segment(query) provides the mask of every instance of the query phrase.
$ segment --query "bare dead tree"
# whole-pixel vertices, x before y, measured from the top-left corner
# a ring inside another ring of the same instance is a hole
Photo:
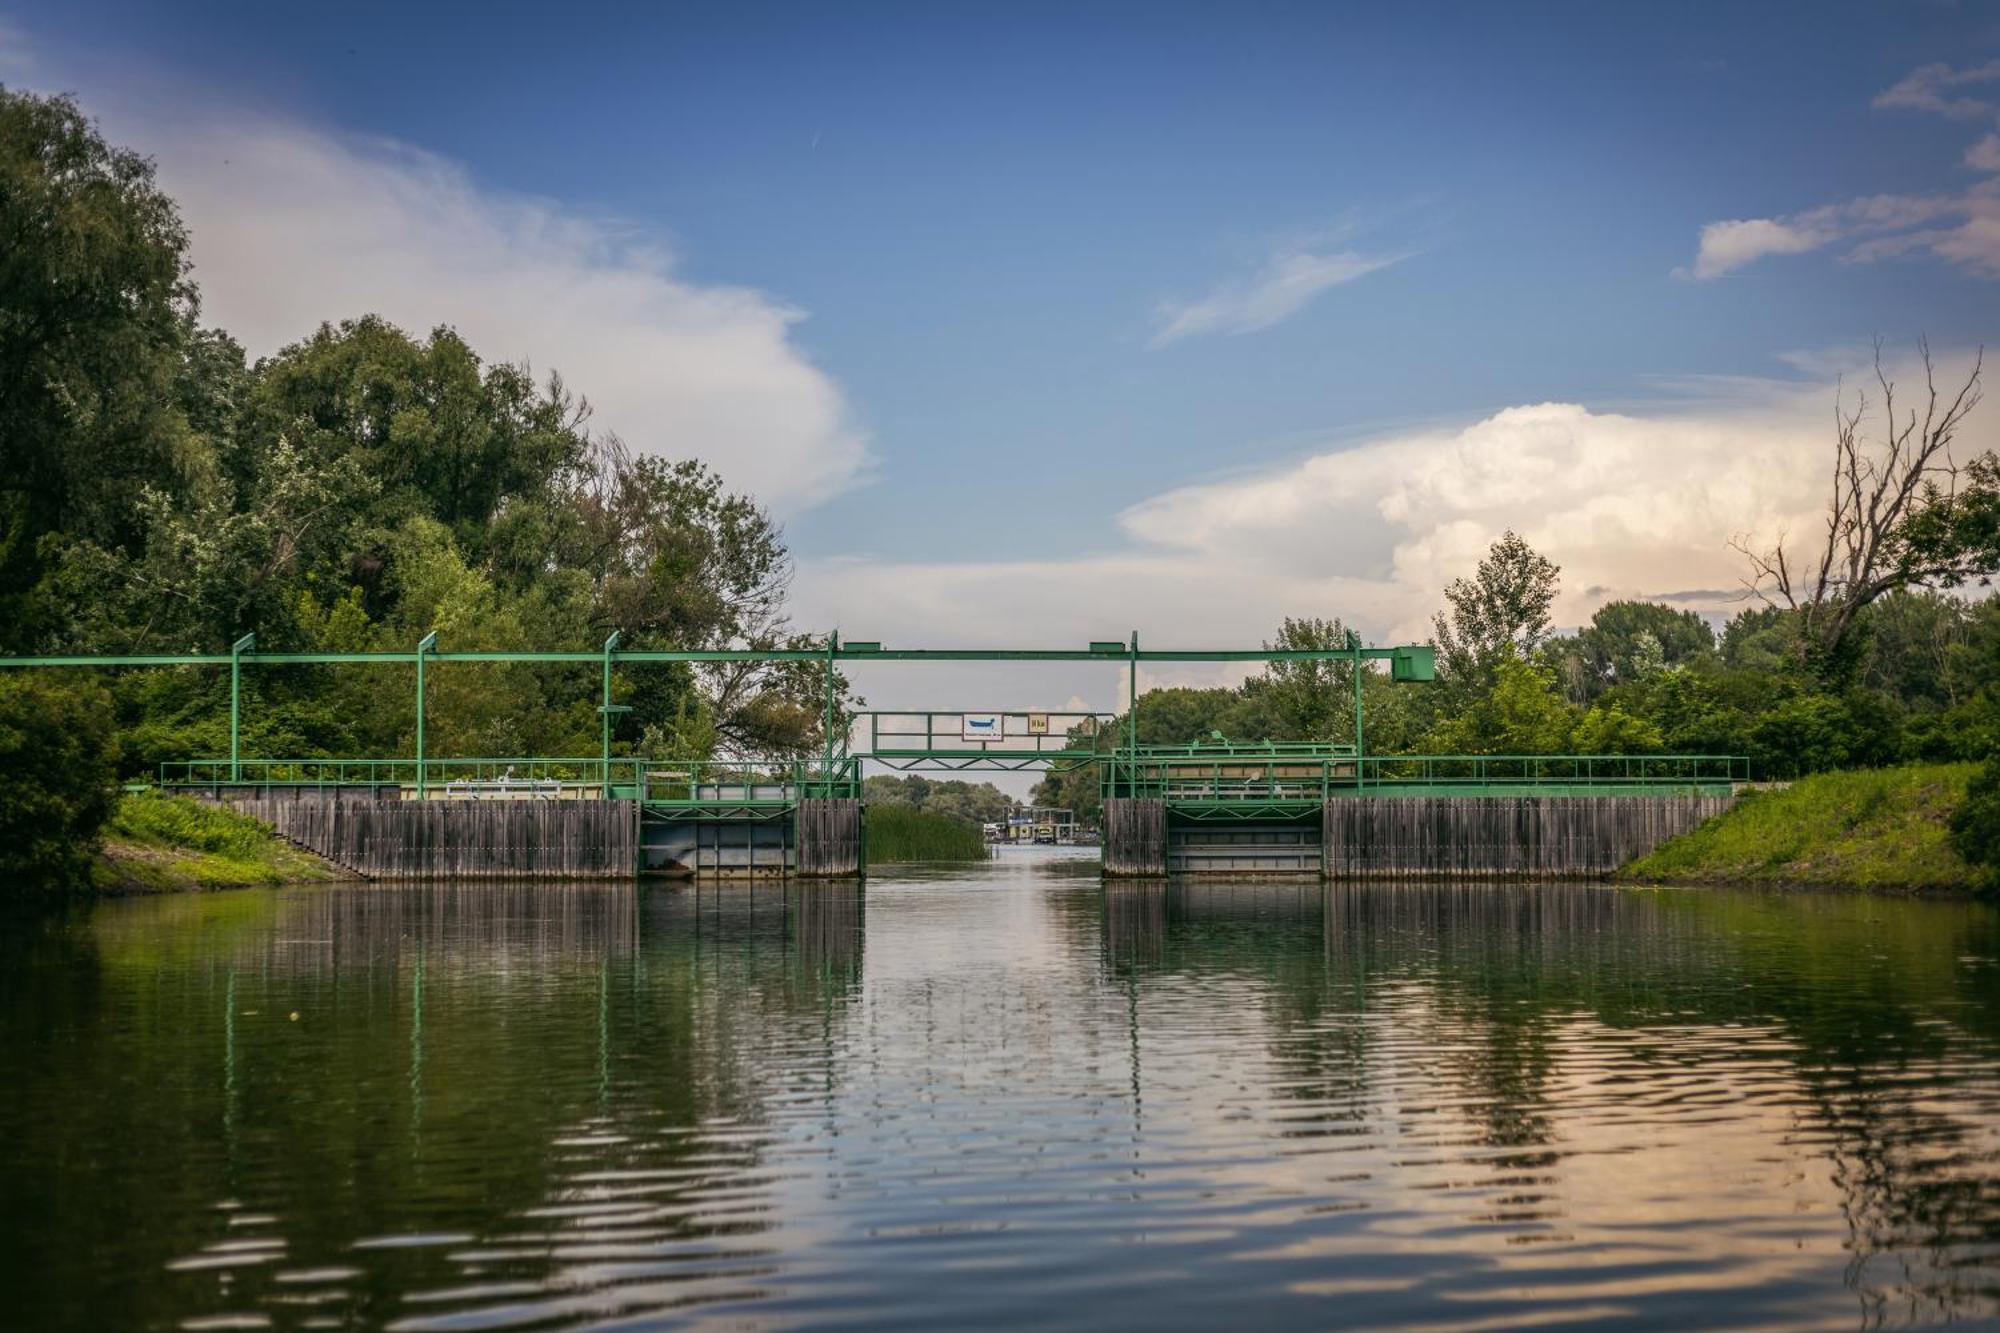
[[[1793,611],[1798,619],[1794,650],[1803,666],[1824,668],[1839,661],[1863,609],[1887,593],[1912,586],[1951,587],[1993,574],[2000,551],[1991,530],[2000,471],[1990,451],[1962,465],[1952,456],[1953,441],[1981,398],[1982,346],[1968,375],[1954,394],[1939,390],[1928,342],[1919,340],[1925,382],[1919,410],[1901,403],[1876,342],[1874,370],[1884,431],[1879,439],[1869,435],[1870,406],[1866,390],[1857,393],[1850,409],[1843,385],[1835,403],[1835,445],[1823,536],[1813,550],[1793,551],[1782,532],[1769,548],[1758,548],[1741,535],[1730,542],[1750,563],[1747,590],[1768,605]]]

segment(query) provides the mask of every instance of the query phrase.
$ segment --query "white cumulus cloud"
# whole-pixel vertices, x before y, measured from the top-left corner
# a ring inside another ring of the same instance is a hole
[[[192,235],[192,257],[207,321],[231,330],[253,354],[266,354],[308,334],[322,321],[376,313],[419,335],[448,323],[488,359],[530,362],[540,374],[556,370],[594,405],[594,427],[616,432],[641,453],[702,458],[780,514],[806,509],[856,482],[868,463],[868,448],[837,383],[803,352],[792,336],[804,312],[755,288],[689,280],[664,245],[617,223],[554,202],[484,187],[462,165],[405,143],[348,136],[268,110],[224,103],[154,79],[45,77],[0,30],[0,71],[31,86],[74,89],[111,139],[155,157],[162,185],[179,201]]]
[[[1069,559],[984,562],[849,560],[810,564],[795,588],[802,621],[905,644],[1077,644],[1138,628],[1153,646],[1218,647],[1260,643],[1289,615],[1341,616],[1378,642],[1424,638],[1447,582],[1470,572],[1492,541],[1511,527],[1563,567],[1557,623],[1576,626],[1606,600],[1635,596],[1723,614],[1740,607],[1744,563],[1730,539],[1810,538],[1820,522],[1831,442],[1828,425],[1834,383],[1817,378],[1808,383],[1698,384],[1702,393],[1643,412],[1611,412],[1559,401],[1509,407],[1463,426],[1397,434],[1308,456],[1269,472],[1175,488],[1127,508],[1103,540],[1106,552]],[[1976,415],[1960,454],[2000,445],[2000,416]],[[1941,357],[1939,383],[1956,383],[1971,361]],[[1183,671],[1172,679],[1208,680],[1215,672]],[[1894,371],[1911,384],[1913,366]]]

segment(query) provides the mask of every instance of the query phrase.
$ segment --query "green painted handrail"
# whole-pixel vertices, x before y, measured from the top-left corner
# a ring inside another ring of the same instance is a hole
[[[705,789],[776,785],[790,794],[771,799],[784,800],[803,795],[857,797],[860,791],[861,765],[857,757],[837,756],[830,765],[818,759],[732,760],[684,760],[602,755],[565,757],[391,758],[328,757],[200,759],[161,762],[158,783],[165,788],[235,785],[282,787],[384,786],[413,787],[422,795],[441,788],[450,796],[453,783],[530,786],[545,783],[612,796],[626,794],[654,803],[684,801],[714,803],[717,798],[701,795]]]
[[[1374,755],[1360,757],[1327,752],[1267,755],[1235,748],[1207,752],[1191,749],[1106,753],[1099,758],[1105,795],[1165,798],[1180,802],[1304,801],[1376,790],[1391,792],[1422,788],[1507,791],[1532,787],[1595,790],[1718,788],[1750,779],[1748,758],[1729,755]]]

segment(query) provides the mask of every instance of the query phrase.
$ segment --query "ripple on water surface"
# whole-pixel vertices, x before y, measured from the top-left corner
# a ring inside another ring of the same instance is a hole
[[[313,890],[115,904],[7,937],[0,1132],[7,1288],[32,1326],[517,1328],[605,1323],[1326,1325],[1480,1327],[1637,1321],[1656,1326],[1897,1326],[2000,1317],[2000,920],[1983,905],[1562,886],[1102,885],[1090,861],[1022,854],[968,870],[909,869],[857,885]]]

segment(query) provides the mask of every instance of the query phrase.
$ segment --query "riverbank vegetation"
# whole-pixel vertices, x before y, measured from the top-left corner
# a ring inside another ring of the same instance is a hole
[[[103,843],[90,872],[94,886],[103,892],[134,893],[273,886],[288,882],[338,878],[338,871],[320,858],[288,844],[263,823],[230,810],[187,798],[148,793],[123,795],[116,801],[104,830]]]
[[[866,860],[871,865],[905,862],[946,861],[983,861],[991,855],[979,827],[950,815],[892,803],[868,806],[865,823]]]
[[[1733,810],[1663,845],[1623,870],[1621,879],[1681,883],[1768,884],[1901,890],[1977,890],[1987,882],[1984,870],[1961,856],[1952,839],[1951,817],[1965,805],[1967,785],[1978,769],[1972,764],[1930,764],[1816,774],[1782,788],[1747,792]]]

